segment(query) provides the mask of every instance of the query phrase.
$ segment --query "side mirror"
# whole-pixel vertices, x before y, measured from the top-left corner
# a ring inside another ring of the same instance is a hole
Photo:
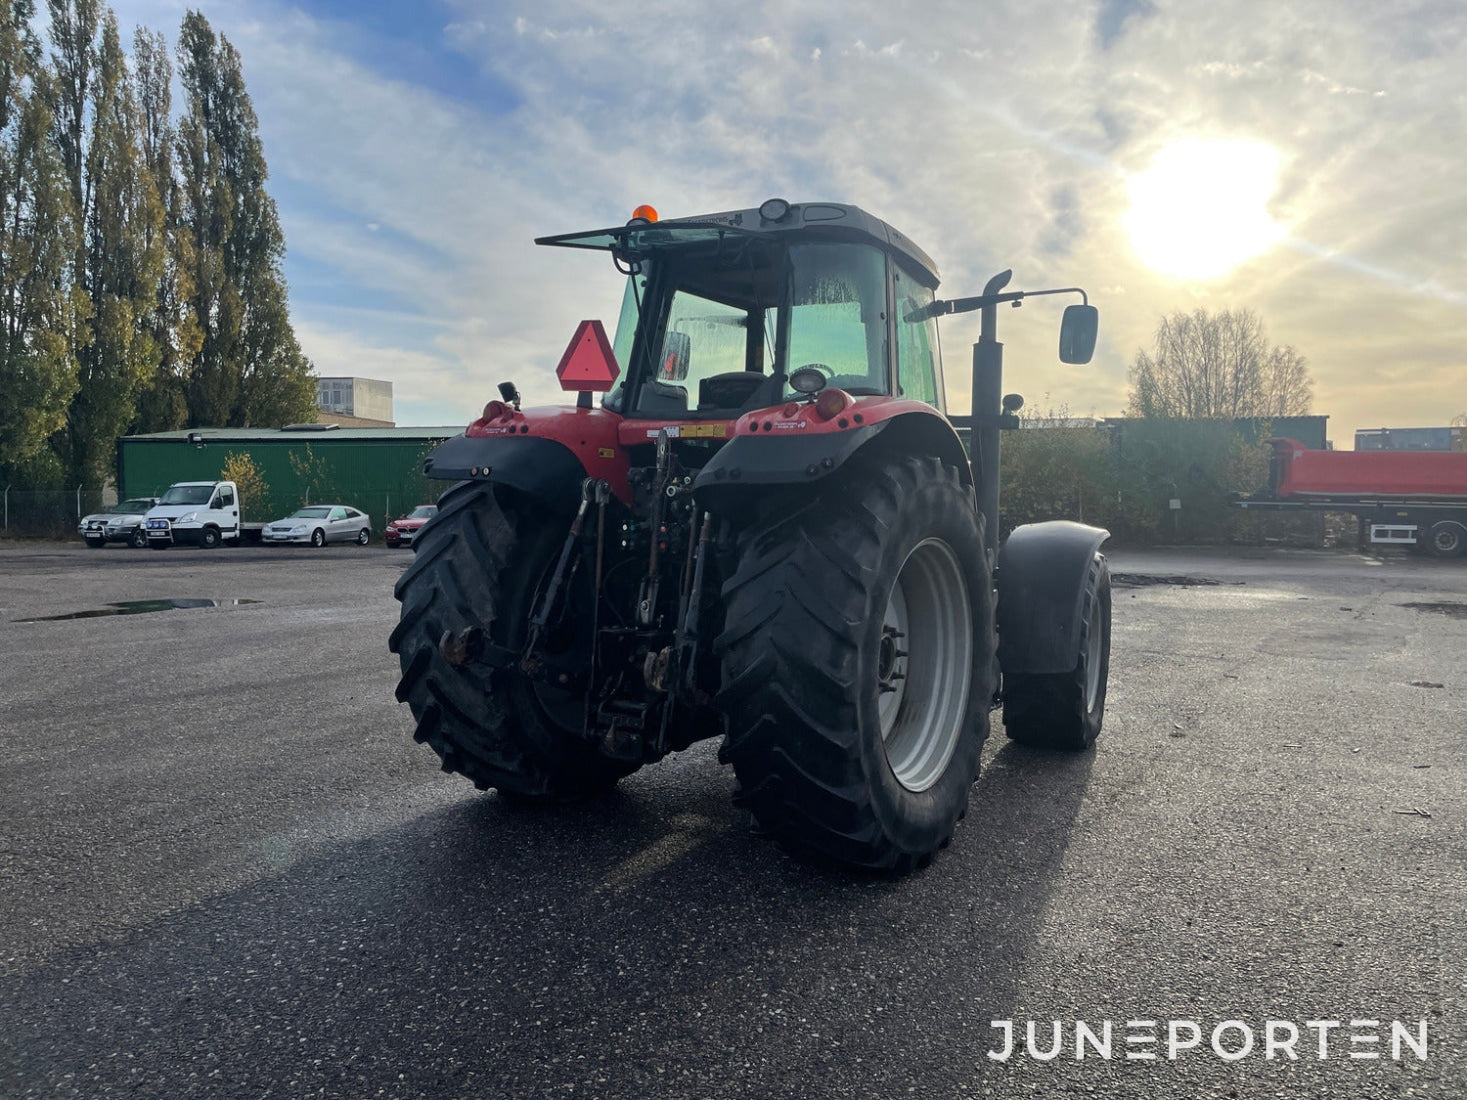
[[[691,340],[688,333],[675,331],[667,331],[665,338],[661,362],[656,373],[656,380],[662,382],[676,382],[685,380],[688,375],[690,363]]]
[[[1098,329],[1098,310],[1095,306],[1078,304],[1067,306],[1063,313],[1059,345],[1059,357],[1062,362],[1070,364],[1082,364],[1090,362],[1093,355]]]

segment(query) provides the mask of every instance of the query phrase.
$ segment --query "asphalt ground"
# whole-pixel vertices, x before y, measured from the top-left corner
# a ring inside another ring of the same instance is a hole
[[[1117,578],[1109,708],[1098,749],[1082,756],[1033,752],[992,737],[966,822],[931,868],[896,882],[803,867],[749,832],[710,742],[638,772],[601,802],[527,810],[440,772],[394,697],[392,585],[408,553],[377,548],[168,550],[0,543],[0,1097],[283,1097],[1438,1097],[1467,1097],[1467,716],[1467,563],[1312,552],[1112,553]],[[215,600],[220,606],[56,620],[146,599]],[[1428,1029],[1428,1057],[1391,1052],[1391,1021]],[[1263,1054],[1268,1020],[1295,1026],[1297,1060]],[[1114,1036],[1110,1058],[1076,1055],[1075,1021]],[[1168,1021],[1197,1023],[1200,1044],[1167,1058]],[[1013,1021],[1019,1044],[1007,1062],[989,1058],[1003,1037],[991,1021]],[[1042,1055],[1062,1022],[1060,1055],[1045,1061],[1027,1051],[1028,1020]]]

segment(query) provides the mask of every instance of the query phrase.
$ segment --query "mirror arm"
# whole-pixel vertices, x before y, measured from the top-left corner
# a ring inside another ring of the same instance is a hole
[[[928,318],[967,312],[1008,302],[1018,305],[1025,297],[1078,293],[1082,299],[1082,304],[1089,305],[1087,293],[1080,287],[1069,287],[1032,291],[1009,292],[949,300],[935,300],[929,305],[908,315],[906,319],[910,322],[924,320]]]

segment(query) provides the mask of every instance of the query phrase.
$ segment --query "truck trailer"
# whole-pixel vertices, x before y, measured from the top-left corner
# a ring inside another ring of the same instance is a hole
[[[1312,510],[1352,514],[1358,519],[1362,544],[1411,546],[1445,559],[1467,554],[1467,453],[1415,451],[1324,451],[1311,449],[1292,439],[1272,439],[1269,487],[1236,502],[1239,507],[1256,510]]]

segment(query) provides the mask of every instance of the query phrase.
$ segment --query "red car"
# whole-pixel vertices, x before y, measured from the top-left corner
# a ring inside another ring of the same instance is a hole
[[[437,512],[437,505],[425,504],[416,507],[408,514],[387,524],[384,534],[387,547],[407,547],[411,546],[418,532]]]

